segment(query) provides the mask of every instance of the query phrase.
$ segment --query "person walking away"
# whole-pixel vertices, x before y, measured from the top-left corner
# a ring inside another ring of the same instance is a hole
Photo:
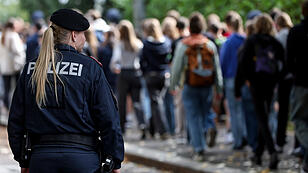
[[[276,148],[278,152],[283,152],[283,148],[286,143],[286,133],[289,116],[289,103],[290,95],[293,83],[293,77],[291,73],[289,72],[283,80],[279,83],[278,90],[278,100],[279,106],[278,117],[278,121],[276,137],[276,142],[277,146]],[[293,24],[290,17],[287,13],[283,12],[282,12],[275,17],[275,21],[276,27],[278,32],[275,37],[282,45],[284,49],[285,51],[286,49],[287,39],[289,32],[289,31],[293,26]]]
[[[117,74],[111,71],[110,67],[111,57],[112,59],[113,50],[114,46],[118,39],[118,33],[117,28],[113,27],[111,27],[110,31],[105,32],[104,36],[105,40],[98,49],[98,58],[99,62],[103,65],[103,69],[106,76],[106,78],[110,85],[114,93],[117,95],[116,83],[117,79]]]
[[[15,26],[16,22],[15,19],[9,19],[5,25],[4,28],[1,38],[1,46],[3,47],[3,51],[1,55],[0,62],[0,67],[1,73],[3,76],[5,92],[4,99],[4,106],[6,110],[8,110],[10,105],[10,93],[12,80],[15,80],[17,83],[18,77],[19,79],[20,72],[25,62],[26,57],[25,56],[25,52],[24,45],[21,39],[18,34],[15,30]]]
[[[243,31],[242,20],[239,14],[234,11],[230,11],[226,17],[227,25],[229,29],[232,33],[227,40],[222,46],[220,50],[220,59],[223,77],[224,77],[225,91],[225,95],[227,100],[227,104],[230,111],[231,125],[231,129],[234,140],[233,143],[233,149],[237,150],[242,149],[245,144],[247,133],[244,116],[243,117],[242,105],[241,101],[235,99],[234,92],[234,86],[238,60],[238,51],[240,47],[243,43],[245,39],[243,35]]]
[[[267,14],[262,14],[256,18],[255,29],[255,33],[246,40],[243,47],[238,67],[238,71],[242,77],[243,84],[247,81],[251,91],[253,98],[257,115],[258,125],[258,144],[252,160],[255,164],[262,165],[262,157],[264,150],[265,145],[270,155],[269,169],[277,169],[278,163],[278,155],[276,151],[274,141],[271,135],[268,122],[269,120],[270,106],[272,102],[273,94],[275,86],[285,74],[285,70],[284,51],[282,45],[274,38],[273,23],[271,17]],[[235,96],[240,99],[241,94],[240,89],[242,85],[237,85]]]
[[[183,100],[188,127],[188,130],[192,145],[194,150],[193,159],[202,161],[206,147],[204,135],[204,124],[206,117],[210,113],[213,97],[212,85],[215,83],[217,87],[217,93],[222,93],[222,77],[217,50],[213,42],[206,38],[202,33],[204,29],[205,20],[202,14],[198,12],[191,13],[189,28],[190,30],[190,36],[178,43],[172,65],[171,76],[171,83],[170,88],[173,93],[175,92],[175,88],[180,84],[180,79],[185,75],[185,82],[183,92]]]
[[[140,61],[142,71],[145,78],[151,102],[151,114],[149,132],[154,137],[156,131],[160,134],[161,139],[165,139],[169,137],[168,131],[169,131],[164,109],[163,98],[167,89],[168,84],[167,81],[169,80],[170,76],[169,62],[167,57],[171,51],[171,46],[164,36],[161,29],[160,24],[158,20],[154,18],[149,18],[144,21],[144,28],[145,39],[143,42],[144,47],[141,52]]]
[[[124,156],[124,145],[122,137],[117,109],[116,101],[107,82],[101,66],[96,60],[81,54],[85,41],[84,31],[89,28],[89,24],[87,20],[82,14],[70,9],[59,9],[52,14],[50,19],[51,23],[50,27],[44,32],[42,46],[38,57],[36,61],[31,61],[26,64],[21,75],[14,93],[12,104],[10,111],[8,126],[8,133],[9,143],[15,159],[19,164],[22,169],[22,173],[30,171],[32,173],[53,173],[64,172],[87,173],[99,172],[101,168],[101,162],[107,160],[113,173],[119,173]]]
[[[308,62],[307,59],[308,55],[307,50],[308,36],[308,1],[305,0],[302,5],[302,13],[304,17],[301,23],[293,27],[289,32],[287,40],[287,64],[290,70],[294,77],[294,84],[291,93],[290,106],[291,104],[291,119],[295,125],[295,133],[301,144],[306,150],[304,160],[303,160],[301,172],[306,173],[308,172],[308,151],[307,153],[308,145],[308,126],[307,113],[308,109],[307,105],[308,101],[308,81],[306,75],[308,71],[307,66]]]
[[[169,43],[171,46],[171,52],[168,56],[169,61],[169,65],[171,66],[172,56],[172,45],[175,40],[179,38],[179,33],[176,26],[177,24],[177,20],[171,17],[165,17],[162,23],[162,31],[164,35],[164,37],[171,43]],[[174,102],[174,96],[170,94],[169,90],[169,88],[165,94],[164,99],[165,112],[168,125],[169,132],[171,135],[175,135],[175,122],[174,107],[175,109]]]
[[[120,40],[119,44],[116,44],[113,50],[113,55],[111,61],[110,68],[115,72],[119,72],[119,77],[117,83],[119,103],[119,108],[122,132],[124,135],[125,130],[127,99],[127,95],[130,94],[132,99],[133,105],[137,119],[139,127],[141,131],[141,139],[145,139],[146,135],[146,125],[143,111],[140,99],[141,81],[142,73],[140,69],[139,59],[139,55],[141,50],[143,46],[142,42],[136,37],[134,29],[132,24],[127,20],[123,20],[119,22]]]

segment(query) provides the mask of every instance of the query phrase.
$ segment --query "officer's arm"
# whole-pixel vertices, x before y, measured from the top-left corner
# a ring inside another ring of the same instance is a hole
[[[116,108],[116,104],[113,98],[111,90],[109,85],[102,70],[100,69],[96,80],[94,84],[94,88],[93,95],[94,96],[92,112],[98,129],[97,130],[101,131],[102,137],[102,141],[103,145],[102,151],[104,155],[108,155],[112,156],[115,164],[115,169],[121,168],[121,163],[124,158],[124,144],[121,132],[120,125],[119,116]]]
[[[20,166],[20,167],[25,168],[29,166],[27,165],[21,161],[22,143],[23,136],[25,133],[25,72],[23,72],[19,79],[14,93],[12,102],[9,115],[8,128],[8,133],[9,143],[12,151],[14,155],[14,159],[19,162]]]

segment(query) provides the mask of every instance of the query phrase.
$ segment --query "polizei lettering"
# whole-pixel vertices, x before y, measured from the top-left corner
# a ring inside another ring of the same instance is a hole
[[[83,64],[76,63],[72,62],[57,62],[55,68],[56,73],[62,75],[80,76],[82,75],[83,65]],[[31,71],[34,70],[35,66],[35,62],[30,62],[28,65],[27,74],[30,74]],[[47,73],[49,74],[53,74],[53,72],[52,67],[51,62],[48,67]]]

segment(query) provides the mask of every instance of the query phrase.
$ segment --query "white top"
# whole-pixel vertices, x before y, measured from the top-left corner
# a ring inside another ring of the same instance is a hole
[[[8,30],[5,34],[6,34],[4,44],[3,46],[0,42],[0,71],[2,75],[11,75],[15,73],[20,71],[23,67],[25,63],[26,58],[24,45],[21,39],[18,34],[18,33]]]
[[[276,34],[276,38],[282,45],[284,49],[286,49],[287,39],[289,33],[289,29],[288,28],[284,28],[282,29]]]
[[[138,69],[140,68],[139,59],[139,55],[140,51],[143,47],[143,45],[141,41],[140,41],[138,45],[138,51],[136,52],[128,51],[130,50],[125,50],[124,44],[125,43],[121,42],[116,43],[113,49],[113,53],[110,65],[110,69],[113,71],[123,69]]]

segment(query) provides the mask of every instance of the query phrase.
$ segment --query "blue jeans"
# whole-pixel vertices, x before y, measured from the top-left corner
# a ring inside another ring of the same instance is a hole
[[[204,124],[207,114],[208,116],[211,108],[211,106],[213,97],[212,93],[212,89],[211,87],[203,88],[199,88],[191,87],[187,85],[185,85],[183,91],[183,102],[185,110],[188,127],[188,130],[192,146],[193,146],[195,152],[199,152],[205,149],[206,145],[204,134]]]
[[[252,147],[253,151],[255,151],[257,146],[258,136],[258,124],[257,117],[255,109],[254,104],[252,97],[251,92],[248,86],[246,85],[244,85],[241,90],[242,96],[242,100],[243,116],[244,114],[247,130],[247,140],[248,144]]]
[[[148,91],[146,84],[146,82],[144,78],[141,78],[141,84],[142,86],[140,95],[141,99],[142,107],[143,108],[146,120],[147,123],[151,117],[151,103]]]
[[[174,97],[168,92],[170,91],[167,91],[164,98],[164,102],[166,117],[169,129],[170,134],[175,134],[175,121],[174,108],[175,110],[174,101]]]
[[[229,78],[225,79],[225,92],[230,112],[231,125],[231,129],[233,136],[234,140],[233,147],[236,148],[241,146],[244,138],[246,138],[247,131],[246,133],[246,131],[245,118],[242,112],[242,105],[241,101],[236,99],[235,97],[234,84],[234,78]]]
[[[214,109],[210,109],[209,114],[206,116],[204,124],[204,129],[206,133],[208,130],[208,129],[214,128],[212,129],[216,129],[216,126],[214,120],[216,116],[216,113],[212,110]]]

